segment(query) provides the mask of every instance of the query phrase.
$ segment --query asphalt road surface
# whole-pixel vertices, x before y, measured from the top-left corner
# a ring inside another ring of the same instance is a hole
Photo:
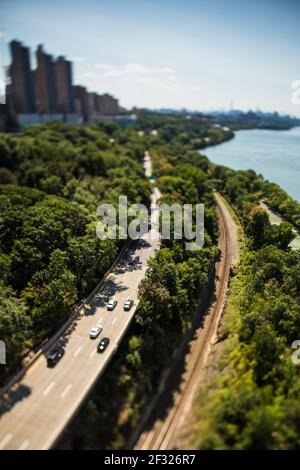
[[[96,293],[89,305],[86,305],[79,318],[59,340],[59,344],[64,345],[65,355],[54,368],[47,368],[45,356],[40,356],[28,370],[24,377],[10,390],[9,399],[0,410],[0,450],[12,449],[16,450],[37,449],[48,449],[52,447],[110,361],[125,333],[133,317],[137,304],[137,288],[145,273],[148,260],[159,246],[157,228],[153,227],[151,235],[155,233],[157,237],[152,237],[147,234],[141,239],[132,241],[117,264],[107,278],[100,291]],[[90,328],[99,323],[103,326],[103,331],[96,340],[90,340],[89,335]],[[154,186],[152,196],[152,204],[154,208],[153,221],[157,222],[157,203],[160,193]],[[110,337],[110,343],[104,353],[97,353],[97,346],[102,337]],[[144,163],[146,177],[152,175],[151,157],[146,152]],[[106,304],[110,296],[114,296],[119,303],[113,311],[107,311]],[[134,300],[134,307],[128,312],[123,311],[123,304],[127,297]]]

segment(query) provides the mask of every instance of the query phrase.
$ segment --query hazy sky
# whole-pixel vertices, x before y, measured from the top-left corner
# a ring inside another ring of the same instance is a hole
[[[300,116],[300,105],[293,105],[291,101],[291,83],[300,78],[300,0],[254,0],[250,1],[232,0],[83,0],[0,0],[0,27],[5,28],[5,42],[17,38],[35,50],[37,44],[43,43],[47,52],[57,55],[62,54],[74,61],[74,79],[76,84],[86,85],[91,91],[110,92],[117,96],[124,106],[168,107],[207,110],[233,107],[247,109],[279,110]],[[6,64],[10,60],[6,46]]]

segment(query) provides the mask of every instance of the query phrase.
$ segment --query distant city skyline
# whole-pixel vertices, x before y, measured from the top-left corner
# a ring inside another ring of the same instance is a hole
[[[300,79],[299,34],[300,2],[296,0],[264,0],[246,3],[234,0],[210,2],[202,0],[167,0],[163,2],[156,0],[113,0],[109,2],[90,0],[39,2],[35,0],[2,0],[0,25],[5,31],[5,64],[9,64],[8,42],[16,38],[34,50],[37,44],[42,43],[49,54],[65,56],[74,63],[74,82],[99,93],[111,93],[120,99],[121,105],[126,107],[173,108],[177,109],[204,110],[238,108],[244,110],[260,108],[265,111],[276,111],[300,116],[300,105],[292,104],[292,82]],[[5,80],[1,69],[0,80]]]

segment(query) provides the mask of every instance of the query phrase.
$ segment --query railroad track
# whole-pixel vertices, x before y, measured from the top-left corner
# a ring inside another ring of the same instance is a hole
[[[197,330],[195,339],[192,341],[191,350],[187,361],[185,378],[181,388],[180,392],[175,394],[173,404],[164,421],[156,420],[154,426],[149,430],[142,433],[135,446],[135,449],[144,450],[164,450],[174,448],[173,444],[175,432],[180,429],[189,410],[198,387],[200,374],[204,367],[209,353],[209,347],[211,342],[215,336],[224,305],[227,291],[230,267],[232,260],[232,256],[229,237],[230,233],[225,213],[226,209],[218,195],[216,197],[220,236],[219,239],[219,247],[221,254],[221,258],[217,264],[216,271],[217,281],[215,295],[216,293],[216,299],[210,308],[210,312],[205,317],[204,327]],[[159,398],[155,408],[159,409]]]

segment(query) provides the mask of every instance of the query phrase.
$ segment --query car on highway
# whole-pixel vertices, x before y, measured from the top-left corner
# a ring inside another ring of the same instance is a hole
[[[114,309],[116,306],[118,302],[117,301],[115,298],[111,298],[107,304],[107,310],[111,311],[114,310]]]
[[[109,344],[110,341],[109,338],[106,337],[102,339],[99,343],[97,349],[97,351],[101,353],[105,351],[105,350]]]
[[[62,347],[56,347],[55,349],[51,350],[48,354],[46,358],[47,360],[47,365],[50,367],[52,367],[56,365],[59,360],[63,357],[65,351],[64,350]]]
[[[89,335],[91,339],[96,339],[103,329],[102,325],[98,324],[93,327],[92,327],[90,331],[90,335]]]
[[[125,311],[129,311],[132,307],[134,303],[135,302],[131,299],[126,299],[123,305],[124,312]]]

